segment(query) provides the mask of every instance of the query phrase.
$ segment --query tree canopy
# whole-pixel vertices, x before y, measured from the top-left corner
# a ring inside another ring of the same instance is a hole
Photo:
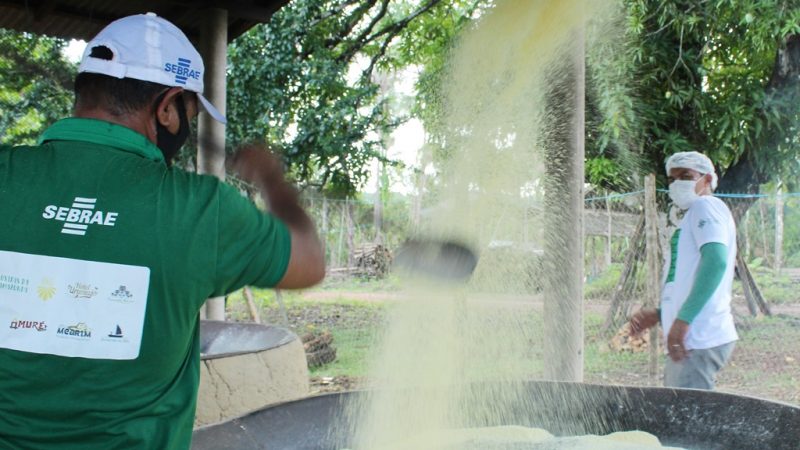
[[[792,179],[798,172],[798,99],[800,83],[800,2],[793,0],[670,0],[623,0],[625,38],[622,50],[612,56],[611,69],[595,75],[591,81],[602,88],[615,84],[615,89],[593,89],[592,108],[614,113],[587,117],[596,138],[587,141],[587,163],[592,181],[614,187],[632,181],[620,178],[606,162],[631,152],[642,155],[642,170],[653,171],[662,176],[664,158],[675,152],[695,150],[707,153],[716,164],[721,178],[719,191],[756,192],[760,185],[777,177]]]
[[[403,122],[407,117],[388,114],[384,104],[387,98],[378,96],[379,84],[376,75],[377,70],[391,71],[417,64],[441,64],[437,60],[457,27],[468,15],[476,1],[444,0],[404,1],[295,0],[276,13],[270,22],[254,28],[230,45],[230,66],[228,90],[228,141],[233,147],[246,140],[257,139],[280,145],[292,174],[299,180],[340,195],[354,193],[366,180],[370,162],[375,158],[383,159],[381,136]]]

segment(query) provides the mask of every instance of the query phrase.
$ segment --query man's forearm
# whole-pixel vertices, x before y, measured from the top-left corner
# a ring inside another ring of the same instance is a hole
[[[693,286],[686,300],[679,311],[677,318],[689,324],[694,320],[713,295],[721,283],[727,267],[728,248],[723,244],[719,243],[707,243],[700,248],[701,256]]]

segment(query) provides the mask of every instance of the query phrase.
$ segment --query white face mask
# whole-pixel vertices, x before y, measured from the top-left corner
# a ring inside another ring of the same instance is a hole
[[[699,198],[699,195],[695,192],[695,188],[699,180],[674,180],[669,186],[669,196],[675,205],[682,209],[688,209],[695,200]]]

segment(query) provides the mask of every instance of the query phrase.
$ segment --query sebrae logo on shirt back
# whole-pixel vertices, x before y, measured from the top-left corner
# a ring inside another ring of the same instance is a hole
[[[118,212],[113,212],[95,211],[97,198],[75,197],[71,207],[51,205],[45,206],[42,216],[44,219],[64,222],[61,232],[62,234],[77,235],[81,236],[85,235],[90,225],[97,225],[114,227],[118,216]]]

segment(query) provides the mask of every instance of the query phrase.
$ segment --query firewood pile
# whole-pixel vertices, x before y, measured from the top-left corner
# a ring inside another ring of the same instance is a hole
[[[336,348],[332,345],[333,341],[333,337],[329,331],[322,332],[310,332],[300,337],[303,344],[307,359],[308,368],[315,368],[334,361],[336,358]]]
[[[392,254],[384,245],[378,244],[363,244],[354,251],[353,258],[356,267],[355,274],[361,277],[379,279],[384,278],[390,271],[392,260]]]
[[[630,323],[625,323],[612,338],[609,346],[612,351],[621,352],[628,352],[637,353],[647,351],[649,344],[649,331],[642,333],[637,337],[633,337],[631,334]]]

